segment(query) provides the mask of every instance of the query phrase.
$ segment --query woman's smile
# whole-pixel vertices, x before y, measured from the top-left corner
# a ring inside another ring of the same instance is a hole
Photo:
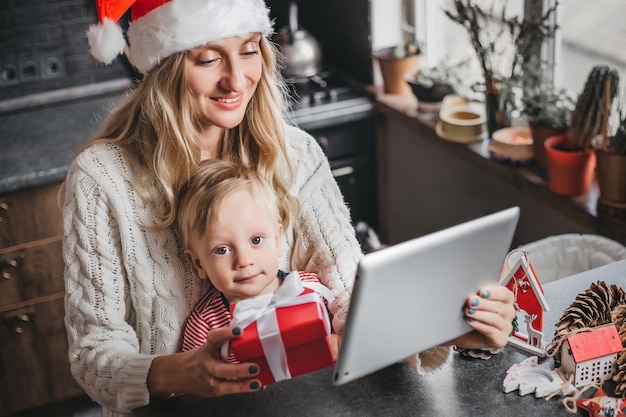
[[[220,108],[226,110],[233,110],[239,108],[243,103],[243,94],[237,94],[237,95],[226,97],[217,97],[213,99],[216,105]]]

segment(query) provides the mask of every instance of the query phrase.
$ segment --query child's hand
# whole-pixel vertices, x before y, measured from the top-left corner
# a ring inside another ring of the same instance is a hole
[[[334,362],[336,362],[338,357],[339,349],[341,341],[341,336],[333,333],[330,337],[330,342],[331,354]]]
[[[468,298],[464,311],[468,324],[475,330],[454,340],[450,343],[465,348],[502,348],[506,345],[512,330],[512,322],[516,313],[513,293],[504,286],[494,285],[485,288]]]

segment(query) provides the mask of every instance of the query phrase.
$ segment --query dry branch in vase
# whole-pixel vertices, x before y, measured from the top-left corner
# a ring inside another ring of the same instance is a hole
[[[488,120],[491,114],[493,126],[488,127],[491,134],[495,128],[508,126],[508,118],[501,94],[501,83],[505,82],[511,82],[519,77],[522,65],[529,60],[535,48],[539,48],[545,39],[553,37],[558,27],[552,23],[558,5],[558,1],[543,14],[537,16],[532,14],[526,15],[522,18],[517,16],[507,17],[506,2],[502,2],[503,6],[500,18],[502,25],[493,25],[491,21],[495,21],[495,7],[496,1],[492,2],[491,7],[486,11],[471,0],[454,0],[452,10],[444,10],[445,14],[451,19],[465,28],[469,36],[482,70],[484,78],[487,113]],[[506,57],[505,45],[511,44],[501,41],[507,35],[514,47],[509,65],[508,73],[500,73],[497,68],[502,68],[503,64],[502,60]],[[542,10],[540,0],[532,0],[533,10]],[[497,27],[496,33],[491,33],[490,28]]]

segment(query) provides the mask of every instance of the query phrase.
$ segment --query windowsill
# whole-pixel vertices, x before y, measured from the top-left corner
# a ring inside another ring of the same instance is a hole
[[[382,94],[375,87],[369,90],[376,95],[375,109],[378,114],[395,119],[453,153],[476,164],[507,182],[517,190],[529,196],[535,200],[557,211],[566,217],[579,224],[592,230],[596,233],[626,244],[626,220],[608,216],[602,213],[598,215],[597,206],[599,190],[595,180],[589,193],[575,197],[567,197],[556,195],[549,190],[546,174],[542,170],[535,166],[516,165],[491,159],[488,152],[488,140],[466,145],[443,140],[435,134],[436,118],[426,119],[417,112],[417,100],[412,96],[405,96]]]

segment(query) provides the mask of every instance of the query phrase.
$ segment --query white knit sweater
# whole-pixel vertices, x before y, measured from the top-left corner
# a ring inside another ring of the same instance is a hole
[[[79,154],[68,171],[63,211],[65,236],[64,247],[66,297],[65,304],[71,369],[74,376],[89,395],[103,406],[103,416],[126,416],[132,409],[149,403],[147,380],[149,367],[156,356],[179,351],[184,324],[193,307],[206,288],[206,280],[198,280],[188,262],[172,228],[160,229],[144,227],[155,223],[154,208],[145,204],[133,187],[133,179],[138,177],[137,164],[115,145],[97,144]],[[324,154],[312,136],[295,127],[286,127],[287,144],[295,171],[291,192],[298,197],[301,204],[301,214],[293,228],[286,231],[282,240],[283,254],[280,267],[284,270],[304,270],[316,273],[322,282],[331,289],[337,298],[331,309],[334,316],[333,326],[338,332],[342,330],[358,261],[362,255],[351,224],[348,212]],[[438,367],[445,359],[449,351],[443,350],[428,360],[428,368]]]

